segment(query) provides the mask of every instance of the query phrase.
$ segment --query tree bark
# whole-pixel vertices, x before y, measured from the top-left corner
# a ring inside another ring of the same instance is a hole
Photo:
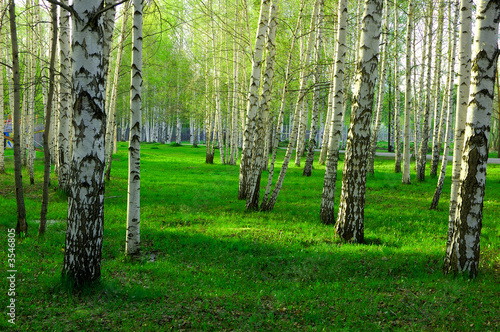
[[[59,187],[62,191],[69,192],[69,178],[70,157],[69,152],[71,111],[70,113],[71,97],[71,73],[70,50],[70,30],[69,25],[70,13],[60,7],[59,47],[60,51],[60,68],[59,91],[60,95],[59,102],[59,110],[58,151],[58,171]],[[68,5],[68,0],[62,0],[61,3]]]
[[[436,59],[434,75],[434,98],[435,103],[434,108],[434,127],[433,131],[431,168],[430,173],[430,177],[432,178],[436,177],[440,151],[439,136],[443,116],[444,116],[444,110],[439,110],[441,74],[442,51],[443,33],[444,9],[445,5],[444,0],[439,0],[438,9],[437,39],[436,44],[436,54],[435,59]]]
[[[472,55],[471,78],[464,147],[457,203],[454,232],[450,249],[445,258],[444,269],[446,273],[465,273],[471,278],[475,278],[478,274],[480,250],[480,238],[482,223],[482,216],[488,154],[488,142],[490,131],[490,124],[494,92],[495,77],[498,55],[498,47],[497,43],[500,8],[500,2],[493,0],[482,0],[478,2]]]
[[[140,250],[140,139],[141,117],[141,108],[142,98],[141,94],[142,80],[143,17],[143,0],[133,0],[133,36],[131,80],[130,105],[131,123],[131,131],[129,143],[129,160],[127,222],[126,242],[125,251],[127,255],[137,255]]]
[[[114,135],[112,132],[116,125],[116,109],[118,88],[120,72],[122,62],[123,52],[126,36],[126,28],[129,15],[129,4],[128,2],[124,4],[122,11],[122,25],[120,29],[120,33],[117,53],[112,84],[107,84],[111,89],[109,101],[107,100],[108,117],[107,126],[105,150],[106,162],[106,180],[110,181],[110,176],[113,150],[112,145]]]
[[[258,111],[259,101],[259,92],[262,63],[262,59],[264,47],[265,38],[267,30],[270,0],[262,0],[254,50],[253,54],[252,69],[249,88],[246,111],[246,121],[243,134],[243,144],[240,165],[239,184],[238,199],[242,200],[248,198],[248,180],[250,176],[252,155],[251,154],[254,139],[253,138],[256,128],[256,119]]]
[[[267,57],[266,58],[266,66],[264,76],[263,86],[256,118],[256,132],[254,135],[253,149],[252,154],[253,158],[251,166],[250,176],[247,180],[249,187],[247,190],[247,195],[246,210],[258,209],[259,205],[260,180],[262,171],[267,162],[264,158],[264,152],[266,136],[265,129],[269,116],[269,111],[273,84],[274,72],[276,49],[275,42],[277,27],[277,16],[279,1],[271,1],[268,26],[268,30],[266,40]]]
[[[303,172],[303,176],[311,176],[312,172],[314,158],[314,154],[316,147],[316,137],[318,129],[318,119],[320,104],[320,89],[319,85],[321,76],[321,68],[320,63],[322,56],[321,51],[322,53],[323,15],[324,0],[321,0],[316,21],[316,25],[317,33],[316,31],[315,53],[316,57],[315,62],[314,85],[313,110],[312,111],[310,132],[306,160]]]
[[[427,43],[428,48],[427,50],[427,54],[426,93],[422,127],[422,140],[419,149],[419,155],[417,165],[417,181],[421,182],[425,181],[425,177],[426,159],[428,147],[429,135],[429,125],[430,109],[431,93],[431,89],[430,82],[431,84],[432,54],[432,29],[429,29],[427,37],[428,38]],[[433,23],[432,15],[433,11],[433,2],[429,2],[427,9],[427,21],[426,25],[431,27]]]
[[[43,135],[44,163],[44,176],[42,200],[41,214],[38,234],[40,236],[45,233],[46,225],[46,219],[48,204],[48,193],[50,181],[51,160],[50,156],[49,143],[50,135],[51,117],[53,98],[54,94],[55,60],[57,49],[57,10],[56,5],[50,3],[50,9],[52,24],[51,49],[49,69],[49,85],[47,102],[46,107],[46,113],[45,127]]]
[[[341,195],[336,229],[336,233],[345,241],[364,243],[364,211],[366,180],[366,170],[367,158],[370,140],[370,124],[373,108],[374,92],[377,80],[377,74],[381,17],[383,6],[381,0],[366,0],[362,24],[362,31],[360,39],[359,60],[356,71],[352,112],[345,154]]]
[[[458,4],[459,0],[456,0],[457,2],[455,6],[455,14],[453,24],[450,35],[451,38],[449,47],[450,49],[448,63],[448,77],[446,97],[447,97],[446,131],[445,136],[445,146],[442,158],[442,161],[440,173],[436,189],[432,200],[430,209],[437,209],[445,178],[450,144],[451,134],[452,128],[451,130],[452,122],[451,124],[453,101],[453,93],[454,71],[456,52],[456,32],[459,13]]]
[[[412,21],[413,11],[413,1],[410,0],[408,6],[407,22],[406,41],[406,56],[405,81],[406,79],[405,88],[405,109],[404,128],[403,161],[403,166],[402,183],[407,184],[411,184],[410,173],[410,126],[411,104],[411,38],[413,25]]]
[[[388,14],[389,10],[388,5],[388,1],[384,0],[383,26],[382,27],[382,41],[380,53],[381,58],[379,71],[380,75],[379,79],[375,118],[370,140],[370,147],[368,159],[367,174],[374,176],[374,162],[378,139],[378,137],[380,130],[382,113],[385,93],[385,82],[387,55],[388,48],[387,47],[388,23]]]
[[[9,17],[11,37],[12,57],[13,102],[13,119],[14,143],[13,141],[14,155],[15,181],[16,190],[17,218],[16,233],[19,235],[27,235],[28,227],[26,220],[26,213],[24,199],[22,177],[21,145],[20,130],[20,86],[19,63],[19,58],[17,34],[15,7],[15,1],[9,1]]]
[[[320,217],[323,223],[328,224],[334,224],[335,220],[334,207],[336,182],[337,176],[337,169],[339,150],[339,141],[342,134],[342,122],[344,107],[344,72],[347,47],[346,43],[347,39],[347,32],[348,0],[340,0],[338,6],[338,21],[337,40],[335,44],[335,59],[333,73],[334,73],[332,85],[330,91],[331,96],[329,108],[332,108],[331,123],[327,124],[329,128],[328,148],[327,152],[324,181],[320,211]]]
[[[300,84],[299,91],[307,90],[308,73],[309,69],[308,68],[311,61],[313,47],[315,43],[316,25],[316,18],[318,14],[320,5],[320,1],[316,0],[314,4],[312,16],[311,17],[310,32],[305,52],[303,52],[301,60],[302,61],[301,65],[302,65],[300,76]],[[304,93],[304,98],[300,98],[299,104],[295,107],[298,107],[300,111],[299,115],[300,119],[299,124],[297,139],[296,155],[295,160],[295,166],[300,167],[300,163],[305,149],[305,141],[306,129],[308,120],[307,109],[308,102],[305,98],[305,91]]]
[[[74,135],[72,139],[73,151],[73,157],[70,170],[70,189],[68,199],[68,226],[67,226],[63,274],[78,285],[99,280],[101,275],[101,264],[103,233],[104,205],[104,165],[105,126],[106,116],[104,106],[105,81],[102,64],[103,52],[103,27],[102,20],[96,20],[96,15],[102,8],[102,0],[74,0],[73,7],[72,23],[73,28],[72,43],[73,82],[74,94],[73,119]]]
[[[394,82],[395,80],[394,89],[395,94],[394,105],[394,131],[395,165],[395,173],[401,173],[401,139],[400,116],[400,95],[399,86],[400,82],[399,77],[399,67],[398,48],[399,42],[398,38],[399,20],[398,15],[397,0],[394,0],[394,64]]]
[[[272,184],[275,164],[281,130],[284,120],[284,115],[286,99],[286,95],[288,92],[288,86],[290,82],[291,68],[291,64],[295,45],[297,38],[293,38],[291,42],[290,49],[288,56],[285,74],[284,84],[282,90],[281,97],[281,101],[275,133],[273,146],[273,150],[269,170],[268,182],[266,188],[265,194],[261,204],[261,211],[271,210],[274,206],[274,202],[272,206],[269,203],[269,196]],[[304,7],[304,3],[302,3],[298,17],[297,23],[294,32],[294,36],[297,36],[299,31]],[[279,190],[275,194],[273,191],[273,196],[277,197]],[[287,156],[290,151],[290,157],[292,152],[287,149]],[[291,141],[289,141],[289,147],[294,145],[290,145]],[[285,168],[289,165],[287,161]],[[286,155],[284,160],[287,160]],[[275,187],[276,188],[279,182],[278,182]],[[291,114],[290,119],[291,121]],[[281,178],[281,171],[280,176]]]

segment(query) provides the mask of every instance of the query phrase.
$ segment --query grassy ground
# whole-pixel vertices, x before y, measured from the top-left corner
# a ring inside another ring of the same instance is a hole
[[[401,185],[401,174],[393,174],[393,159],[377,159],[375,177],[368,179],[365,215],[365,245],[342,244],[334,236],[334,228],[322,225],[318,217],[324,168],[316,165],[311,178],[302,178],[302,168],[291,167],[274,211],[268,213],[244,212],[244,202],[237,200],[238,166],[220,165],[218,151],[213,165],[204,164],[204,148],[174,147],[157,144],[142,144],[142,220],[141,225],[142,257],[131,263],[124,258],[127,176],[127,146],[122,142],[113,162],[112,180],[106,185],[105,220],[102,271],[102,283],[92,288],[74,291],[60,279],[64,250],[65,223],[49,225],[45,239],[35,237],[39,217],[42,175],[42,156],[36,160],[36,185],[25,187],[30,236],[16,242],[17,293],[15,330],[57,331],[224,330],[258,331],[269,330],[343,330],[347,331],[404,330],[469,330],[495,331],[500,329],[500,223],[498,216],[500,205],[500,165],[489,165],[481,243],[481,264],[478,278],[471,281],[461,277],[445,276],[441,271],[446,239],[449,192],[449,177],[446,182],[438,212],[428,210],[435,186],[435,179],[418,184],[412,175],[413,185]],[[7,174],[0,175],[1,244],[0,261],[7,261],[7,229],[15,226],[16,214],[14,194],[12,157],[7,156]],[[49,219],[62,220],[66,214],[65,196],[51,188]],[[8,303],[6,282],[2,282],[0,301],[4,311]],[[0,328],[9,326],[6,314],[2,313]],[[1,279],[8,277],[5,262]],[[339,170],[337,201],[340,190],[341,175]]]

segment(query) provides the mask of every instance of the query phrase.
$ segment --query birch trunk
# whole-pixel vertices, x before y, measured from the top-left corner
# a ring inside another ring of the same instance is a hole
[[[394,75],[395,83],[394,88],[395,92],[394,107],[394,132],[395,154],[395,173],[401,173],[401,140],[400,117],[400,100],[399,102],[400,95],[399,86],[400,82],[399,77],[399,59],[397,55],[397,51],[399,43],[398,38],[398,21],[398,15],[397,0],[394,0],[394,53]]]
[[[419,149],[419,155],[417,165],[417,181],[421,182],[425,181],[425,177],[426,159],[428,147],[429,133],[430,102],[431,98],[431,85],[430,87],[431,80],[432,58],[432,51],[433,47],[432,40],[432,29],[429,29],[427,37],[427,56],[426,91],[424,111],[423,115],[422,134],[422,140]],[[427,16],[427,26],[431,27],[433,23],[432,15],[433,11],[433,1],[428,3],[426,18]]]
[[[385,91],[385,84],[387,49],[388,21],[388,0],[384,0],[384,9],[382,31],[382,41],[380,53],[381,55],[381,59],[379,72],[380,74],[378,88],[377,100],[375,118],[372,132],[370,140],[370,147],[368,159],[367,174],[374,176],[374,162],[379,133],[380,131],[381,121]]]
[[[127,213],[127,226],[125,251],[127,255],[137,255],[140,250],[140,143],[141,113],[142,95],[141,97],[142,77],[142,60],[143,38],[143,0],[133,0],[133,36],[131,80],[130,105],[131,123],[131,131],[129,143],[129,163]]]
[[[31,26],[28,31],[29,66],[28,75],[29,84],[27,100],[28,114],[27,122],[28,124],[27,140],[28,144],[27,149],[27,165],[30,177],[30,184],[34,185],[34,159],[36,155],[36,151],[34,145],[34,126],[35,116],[34,118],[35,100],[36,74],[36,57],[35,52],[37,48],[35,44],[38,38],[34,38],[35,34],[34,31],[35,11],[38,7],[35,1],[29,3],[32,7],[29,14]],[[28,80],[23,83],[28,84]]]
[[[334,74],[330,92],[331,95],[329,109],[332,109],[331,119],[331,123],[326,123],[329,128],[328,151],[326,159],[325,173],[320,213],[320,217],[323,223],[328,224],[335,224],[334,206],[336,181],[337,177],[337,169],[339,150],[339,141],[342,134],[342,121],[344,98],[344,71],[347,48],[346,42],[347,40],[347,32],[348,0],[340,0],[338,6],[338,21],[337,40],[335,44],[335,59],[333,72]]]
[[[239,46],[235,37],[233,40],[233,79],[232,100],[231,121],[232,119],[231,128],[231,138],[230,155],[229,164],[236,165],[238,157],[238,106],[239,102],[238,97],[239,67]],[[237,25],[239,21],[239,14],[238,1],[236,0],[235,3],[235,23],[234,28],[237,32]]]
[[[12,58],[13,103],[12,113],[13,115],[13,129],[14,135],[13,139],[14,157],[15,180],[16,192],[17,214],[17,218],[16,233],[19,235],[27,235],[28,226],[26,220],[26,214],[23,189],[22,176],[22,172],[20,126],[20,86],[19,63],[19,58],[17,34],[15,7],[15,1],[10,1],[8,6],[9,12],[9,18],[11,38]]]
[[[407,184],[411,184],[410,175],[410,127],[411,105],[411,38],[413,25],[412,21],[413,17],[413,1],[410,0],[408,6],[407,22],[406,41],[406,56],[405,81],[406,79],[405,88],[405,110],[404,127],[403,162],[403,166],[402,183]]]
[[[316,32],[315,53],[316,57],[315,61],[314,86],[313,108],[312,112],[310,132],[306,160],[303,172],[303,176],[311,176],[314,158],[314,153],[317,145],[316,137],[318,129],[318,119],[320,104],[320,89],[319,85],[321,76],[321,68],[320,63],[322,56],[321,54],[322,50],[322,38],[323,14],[324,0],[321,0],[319,6],[318,14],[316,20]]]
[[[268,122],[271,97],[273,84],[276,48],[275,43],[277,27],[277,16],[279,0],[271,1],[268,26],[266,41],[266,51],[267,49],[266,65],[262,90],[259,106],[258,113],[256,117],[256,132],[254,137],[253,150],[252,152],[253,160],[251,167],[250,177],[246,180],[250,187],[247,190],[247,195],[246,209],[258,209],[259,203],[260,182],[262,170],[268,161],[264,159],[264,154],[266,135],[266,123]]]
[[[272,145],[273,149],[269,170],[268,182],[266,188],[265,194],[261,204],[261,210],[265,211],[268,210],[272,210],[279,191],[276,191],[279,181],[276,184],[274,193],[273,191],[274,200],[271,205],[269,201],[269,197],[274,173],[274,169],[278,147],[281,130],[284,120],[284,115],[286,99],[286,95],[288,92],[288,86],[290,82],[291,68],[291,64],[295,45],[297,38],[293,38],[291,43],[287,61],[284,84],[281,95],[281,101],[276,128],[275,135],[273,138],[274,142]],[[297,36],[300,29],[301,20],[304,7],[304,3],[302,3],[298,17],[297,23],[294,32],[294,36]],[[284,162],[285,172],[289,162],[285,163],[288,155],[288,162],[292,152],[293,143],[290,140]],[[280,179],[282,173],[280,171]],[[290,115],[290,121],[291,119],[291,113]],[[282,178],[284,179],[284,173]]]
[[[250,176],[252,155],[251,154],[254,133],[256,129],[256,120],[259,103],[259,92],[261,71],[265,37],[267,30],[269,8],[271,0],[262,0],[261,5],[259,19],[259,23],[256,36],[255,46],[253,54],[252,69],[249,88],[246,112],[246,120],[243,135],[243,144],[240,165],[239,184],[238,199],[242,200],[248,198],[248,180]]]
[[[77,284],[81,284],[98,280],[101,274],[101,265],[104,210],[104,142],[106,116],[104,106],[104,95],[105,89],[104,74],[102,65],[103,51],[103,27],[102,20],[96,20],[95,16],[102,8],[102,1],[96,0],[75,0],[73,4],[72,27],[72,51],[74,100],[73,119],[74,135],[72,139],[73,151],[73,158],[70,170],[70,189],[68,197],[68,219],[63,270],[63,274]]]
[[[434,115],[434,124],[432,145],[432,154],[430,175],[433,179],[437,174],[437,170],[439,158],[440,150],[439,140],[438,137],[442,120],[444,114],[444,110],[439,110],[441,71],[442,53],[443,33],[444,11],[445,4],[443,0],[439,0],[438,9],[437,39],[436,44],[436,54],[435,58],[436,60],[434,76],[434,92],[435,96]]]
[[[54,92],[55,62],[57,47],[57,9],[55,4],[51,4],[50,9],[52,25],[51,47],[49,71],[49,85],[47,102],[46,107],[46,116],[45,127],[43,135],[44,163],[44,179],[43,186],[42,203],[39,228],[39,236],[45,234],[46,219],[49,195],[48,190],[49,190],[50,176],[51,162],[49,146],[49,141],[51,121],[51,115]]]
[[[456,52],[456,32],[459,13],[459,0],[457,0],[454,11],[454,19],[450,35],[448,67],[448,78],[446,95],[447,99],[446,105],[447,107],[446,122],[445,145],[442,160],[441,168],[435,192],[432,200],[430,209],[437,209],[445,178],[448,159],[448,156],[450,145],[452,127],[451,118],[452,120],[453,94],[454,71]],[[450,14],[451,12],[451,5],[450,7]]]
[[[109,182],[110,177],[112,157],[113,151],[112,146],[112,142],[113,135],[112,131],[116,126],[116,109],[118,88],[120,72],[126,35],[126,29],[128,18],[129,4],[128,2],[124,4],[122,11],[122,24],[120,30],[116,60],[114,70],[113,81],[110,85],[108,82],[107,86],[110,86],[110,97],[107,101],[108,117],[106,133],[105,155],[106,157],[106,178]]]
[[[449,257],[452,248],[451,245],[453,237],[455,225],[455,215],[457,203],[458,190],[460,182],[460,177],[462,157],[464,143],[465,129],[469,92],[471,69],[472,11],[472,0],[461,0],[460,5],[460,24],[459,45],[458,44],[459,55],[458,87],[456,111],[453,155],[452,178],[449,213],[448,229],[446,257]]]
[[[304,89],[304,97],[306,95],[308,76],[308,68],[311,61],[313,46],[315,45],[316,23],[316,18],[318,14],[320,5],[320,1],[316,0],[314,6],[310,26],[310,32],[305,52],[303,54],[302,59],[302,64],[300,82],[300,88],[301,94]],[[308,102],[305,98],[300,98],[298,106],[300,111],[299,115],[300,119],[298,131],[295,164],[295,166],[299,167],[305,148],[305,137],[308,118],[307,111]]]
[[[377,80],[377,74],[381,20],[383,5],[381,0],[366,0],[362,24],[362,31],[360,39],[359,60],[357,65],[356,76],[353,94],[353,103],[351,120],[345,153],[341,196],[340,201],[336,232],[344,241],[364,243],[364,225],[363,225],[366,182],[366,170],[367,158],[370,140],[370,124],[373,108],[374,91]]]
[[[70,45],[70,30],[69,25],[70,13],[60,7],[59,41],[60,57],[60,68],[59,91],[60,95],[59,102],[59,110],[58,151],[58,168],[59,188],[66,193],[69,191],[69,173],[70,169],[69,150],[70,130],[71,110],[70,112],[71,98],[71,78]],[[62,0],[61,3],[67,5],[68,0]]]
[[[414,145],[415,155],[415,170],[418,172],[420,162],[420,158],[419,149],[421,145],[422,137],[421,125],[422,120],[421,118],[424,113],[425,101],[424,84],[424,79],[426,71],[426,66],[428,46],[427,43],[429,31],[429,26],[425,23],[425,29],[423,38],[422,55],[419,83],[419,92],[417,101],[418,103],[418,115],[415,122],[415,137],[416,137]],[[418,173],[417,176],[418,179]]]
[[[445,259],[444,270],[448,273],[466,273],[471,279],[478,275],[480,249],[480,239],[488,154],[488,142],[490,131],[490,124],[494,92],[495,77],[498,55],[498,47],[497,43],[500,8],[500,2],[492,0],[482,0],[478,2],[472,57],[472,64],[470,92],[465,133],[465,139],[455,220],[455,226],[450,250]]]
[[[330,125],[332,116],[333,108],[333,100],[332,102],[333,94],[333,86],[334,74],[333,72],[334,68],[332,68],[330,79],[331,83],[329,88],[327,113],[324,127],[323,136],[320,154],[318,164],[323,166],[325,163],[329,142]]]

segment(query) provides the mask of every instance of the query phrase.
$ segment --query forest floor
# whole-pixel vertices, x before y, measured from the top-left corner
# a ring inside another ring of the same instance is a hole
[[[375,176],[367,179],[365,218],[365,244],[344,244],[335,237],[334,227],[323,225],[318,218],[325,167],[316,165],[311,178],[302,177],[302,168],[290,166],[274,211],[264,213],[244,211],[245,202],[237,200],[239,166],[221,165],[218,150],[213,165],[205,164],[205,149],[154,144],[141,144],[141,257],[132,261],[124,257],[127,185],[127,143],[119,143],[110,180],[106,185],[104,239],[101,283],[78,290],[60,280],[64,253],[67,206],[65,195],[57,190],[57,179],[53,176],[48,217],[52,221],[43,239],[36,236],[40,211],[43,159],[40,153],[35,162],[35,185],[29,185],[29,175],[24,170],[25,192],[29,235],[16,241],[16,325],[7,322],[8,288],[7,278],[8,230],[16,225],[16,209],[12,158],[7,158],[7,174],[0,174],[0,228],[1,240],[0,259],[3,263],[0,302],[3,309],[0,328],[23,331],[127,331],[202,330],[275,331],[279,330],[374,331],[381,330],[500,331],[500,165],[488,165],[481,245],[480,275],[474,280],[441,273],[447,233],[450,179],[447,175],[438,211],[429,210],[437,179],[428,178],[422,183],[417,183],[412,165],[412,185],[402,185],[401,174],[395,174],[393,158],[376,157]],[[340,160],[336,196],[337,202],[340,194],[343,164]],[[278,170],[285,151],[279,150]],[[262,185],[267,182],[267,172],[263,172]]]

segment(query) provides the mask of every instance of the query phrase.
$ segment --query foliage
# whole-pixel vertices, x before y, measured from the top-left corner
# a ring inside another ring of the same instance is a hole
[[[320,224],[318,214],[325,167],[316,165],[311,178],[302,177],[302,169],[291,167],[280,198],[272,213],[244,212],[244,202],[236,200],[238,167],[217,164],[205,165],[204,149],[192,149],[187,145],[176,148],[159,144],[143,144],[141,165],[142,205],[142,255],[137,261],[126,261],[124,253],[127,177],[127,145],[120,142],[118,153],[114,156],[112,179],[106,186],[105,220],[102,279],[99,285],[80,290],[73,289],[60,278],[64,250],[65,222],[50,224],[43,239],[34,238],[41,192],[42,160],[36,159],[36,186],[25,186],[30,236],[16,242],[17,292],[16,303],[17,323],[13,330],[243,330],[400,330],[499,330],[500,324],[498,296],[500,292],[500,223],[497,218],[500,207],[500,166],[489,165],[484,211],[480,276],[472,281],[443,275],[441,270],[446,240],[449,184],[445,188],[438,211],[428,211],[435,181],[402,185],[400,175],[393,173],[393,159],[375,159],[375,176],[368,179],[365,216],[365,245],[342,244],[334,236],[334,228]],[[7,174],[0,174],[0,231],[3,235],[16,221],[12,157],[7,155]],[[63,193],[51,191],[48,219],[65,220],[66,201]],[[6,262],[6,250],[1,250],[0,260]],[[0,302],[7,303],[6,292],[2,292]],[[278,167],[285,151],[279,150]],[[8,327],[5,314],[0,326]]]

